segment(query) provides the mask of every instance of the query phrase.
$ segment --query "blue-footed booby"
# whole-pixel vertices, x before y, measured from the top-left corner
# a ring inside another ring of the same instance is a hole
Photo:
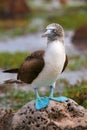
[[[65,69],[68,63],[68,59],[65,51],[64,40],[64,31],[61,25],[60,25],[56,23],[51,23],[53,24],[49,24],[46,28],[46,32],[41,36],[43,37],[47,37],[47,46],[46,50],[39,50],[34,52],[24,60],[24,61],[19,68],[11,69],[2,71],[4,72],[13,73],[17,73],[17,79],[22,81],[25,83],[31,84],[29,85],[34,88],[36,97],[36,109],[39,110],[44,108],[47,107],[50,101],[50,100],[54,100],[60,102],[64,102],[70,100],[66,97],[61,96],[59,97],[54,97],[53,94],[53,90],[55,86],[56,80],[57,82],[58,77]],[[38,87],[42,87],[40,86],[50,86],[50,93],[49,97],[40,97],[38,91]]]

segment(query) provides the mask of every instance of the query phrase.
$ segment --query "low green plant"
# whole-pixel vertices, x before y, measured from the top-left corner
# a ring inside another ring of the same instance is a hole
[[[9,99],[11,100],[9,101],[16,102],[12,105],[14,106],[10,105],[15,109],[16,109],[20,108],[28,102],[34,99],[35,97],[34,98],[34,93],[30,91],[31,92],[20,90],[16,91],[16,89],[14,92],[10,92],[12,93],[8,96],[6,97]]]
[[[70,98],[74,100],[80,105],[85,106],[83,107],[87,108],[87,81],[84,81],[81,83],[76,84],[74,87],[66,87],[65,91],[64,91],[63,95]]]
[[[51,15],[49,15],[47,19],[47,23],[45,24],[48,24],[52,22],[55,22],[61,24],[64,28],[65,29],[75,29],[79,27],[79,26],[86,25],[87,23],[87,16],[86,18],[87,14],[87,8],[86,10],[87,6],[81,6],[83,7],[78,6],[74,7],[76,6],[69,7],[68,5],[65,9],[64,7],[62,11],[61,10],[57,11],[59,10],[54,11]]]
[[[8,93],[6,92],[4,97],[0,97],[0,104],[2,104],[2,107],[6,107],[9,108],[10,107],[12,109],[16,110],[20,108],[28,102],[34,99],[35,99],[34,93],[30,91],[28,92],[29,91],[17,90],[14,89],[12,90]]]
[[[19,52],[13,53],[5,52],[1,52],[0,55],[0,68],[10,68],[19,67],[24,60],[29,54],[28,52]]]
[[[67,68],[67,69],[72,70],[81,70],[81,68],[84,69],[82,68],[87,68],[87,54],[83,54],[85,55],[78,55],[72,56],[68,56],[69,62]]]

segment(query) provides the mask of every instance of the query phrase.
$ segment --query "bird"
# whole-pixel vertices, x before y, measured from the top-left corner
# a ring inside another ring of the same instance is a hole
[[[29,84],[30,86],[34,88],[36,98],[35,103],[36,110],[40,110],[47,107],[49,104],[51,99],[57,102],[64,102],[69,100],[69,98],[62,96],[58,97],[54,97],[53,95],[53,91],[55,87],[55,85],[59,75],[64,71],[68,63],[68,58],[65,50],[64,41],[64,30],[62,26],[60,24],[56,23],[51,23],[46,27],[46,31],[42,34],[43,39],[45,36],[47,39],[47,46],[45,50],[38,50],[32,53],[30,54],[32,55],[27,56],[24,61],[20,66],[19,68],[8,69],[3,71],[5,73],[17,73],[17,80],[20,80],[24,82],[25,83]],[[50,92],[49,97],[45,96],[46,97],[41,97],[38,92],[38,88],[42,86],[46,87],[49,86],[50,88]]]

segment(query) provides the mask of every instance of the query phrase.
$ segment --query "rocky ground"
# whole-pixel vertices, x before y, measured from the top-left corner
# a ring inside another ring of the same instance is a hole
[[[34,130],[87,130],[87,110],[81,106],[77,104],[77,103],[70,99],[69,100],[68,102],[61,103],[53,101],[50,101],[50,103],[48,107],[43,109],[39,111],[38,112],[35,108],[35,102],[34,100],[28,103],[15,113],[10,110],[11,111],[0,111],[0,130]]]

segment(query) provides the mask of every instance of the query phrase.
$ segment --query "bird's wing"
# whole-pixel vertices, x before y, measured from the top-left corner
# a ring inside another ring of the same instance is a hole
[[[64,71],[68,63],[68,56],[66,54],[66,59],[63,67],[62,72]]]
[[[44,66],[44,60],[43,59],[44,51],[40,50],[42,51],[37,51],[33,53],[29,56],[28,56],[20,67],[19,70],[18,74],[17,79],[19,79],[24,82],[26,83],[30,83],[28,84],[32,83],[32,82],[39,74],[43,68]]]

